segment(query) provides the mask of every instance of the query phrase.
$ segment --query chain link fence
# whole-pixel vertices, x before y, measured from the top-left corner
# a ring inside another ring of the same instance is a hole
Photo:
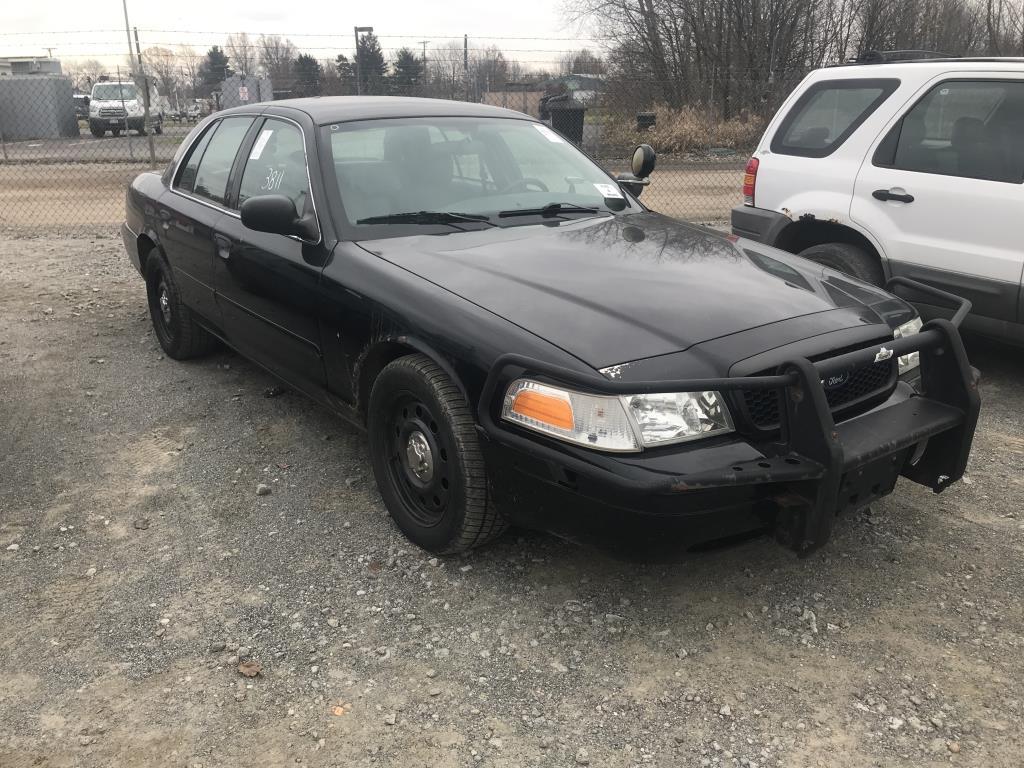
[[[76,93],[71,76],[37,75],[0,77],[0,228],[26,234],[59,231],[113,232],[123,216],[125,188],[138,173],[150,169],[164,169],[188,131],[207,114],[223,107],[293,96],[297,87],[282,88],[267,78],[231,78],[203,93],[160,93],[158,78],[139,77],[119,68],[91,87],[90,93]],[[659,153],[658,166],[644,197],[645,204],[670,216],[720,226],[727,224],[730,208],[739,201],[742,170],[775,105],[757,103],[736,105],[726,118],[719,109],[695,103],[673,108],[643,94],[658,91],[647,83],[621,83],[610,77],[570,75],[539,82],[528,80],[488,87],[437,89],[428,82],[380,86],[389,95],[476,96],[476,100],[542,117],[611,172],[628,171],[630,151],[639,142],[651,143]],[[303,85],[305,92],[345,91],[335,83]],[[731,83],[734,92],[745,92],[739,84]]]

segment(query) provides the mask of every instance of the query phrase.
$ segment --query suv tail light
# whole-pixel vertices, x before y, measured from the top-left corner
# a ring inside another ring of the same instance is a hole
[[[755,193],[756,179],[759,162],[757,158],[753,157],[748,160],[744,173],[742,190],[744,199],[744,205],[753,206]]]

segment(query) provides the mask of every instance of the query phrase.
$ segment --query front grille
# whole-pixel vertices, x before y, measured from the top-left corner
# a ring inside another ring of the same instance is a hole
[[[848,381],[832,389],[825,389],[826,400],[833,412],[841,410],[846,406],[861,403],[864,411],[874,405],[876,401],[887,395],[895,384],[897,370],[896,361],[892,359],[863,366],[853,370]],[[761,430],[778,428],[780,421],[780,402],[778,390],[743,390],[743,402],[746,417],[750,424]],[[771,369],[753,375],[771,375],[779,372]]]
[[[107,108],[100,108],[99,113],[102,118],[123,118],[127,116],[126,110],[118,107],[109,107]]]

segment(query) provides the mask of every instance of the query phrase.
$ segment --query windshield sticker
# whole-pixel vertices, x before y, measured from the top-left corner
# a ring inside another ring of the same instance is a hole
[[[564,139],[551,129],[545,125],[539,124],[534,124],[535,129],[536,129],[551,142],[556,143],[564,143]]]
[[[623,198],[624,196],[616,184],[594,183],[593,186],[604,198]]]
[[[261,155],[273,132],[273,129],[264,129],[261,133],[254,145],[249,158],[251,160],[256,160],[260,159]]]

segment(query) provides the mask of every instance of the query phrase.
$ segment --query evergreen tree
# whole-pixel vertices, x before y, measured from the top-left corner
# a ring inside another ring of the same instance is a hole
[[[390,78],[391,92],[397,95],[415,95],[419,93],[423,78],[423,66],[422,61],[413,50],[404,47],[397,52],[393,65],[393,72]]]
[[[353,63],[343,54],[338,54],[335,60],[334,66],[340,81],[341,91],[342,96],[355,93],[355,79]]]
[[[215,45],[208,50],[205,58],[200,65],[200,78],[207,93],[220,87],[221,83],[234,73],[229,65],[229,58],[219,46]]]
[[[370,32],[359,39],[357,50],[355,58],[359,75],[361,94],[380,94],[384,92],[387,67],[378,38]]]
[[[294,61],[293,70],[296,79],[295,81],[294,92],[296,96],[321,96],[323,75],[321,64],[313,56],[306,54],[300,54]]]

